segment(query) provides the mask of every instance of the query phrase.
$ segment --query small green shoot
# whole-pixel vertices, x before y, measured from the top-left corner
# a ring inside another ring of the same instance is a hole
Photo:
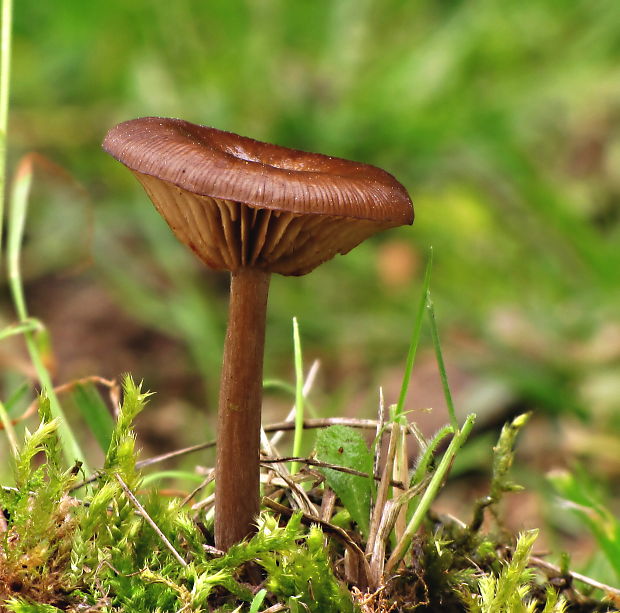
[[[429,472],[431,463],[440,444],[446,437],[453,433],[453,427],[446,425],[439,430],[427,443],[425,448],[421,452],[420,456],[410,480],[410,488],[422,482],[425,475]]]
[[[538,535],[538,530],[532,530],[519,535],[512,559],[503,568],[498,577],[488,573],[479,579],[479,595],[474,595],[466,598],[468,613],[533,613],[540,610],[537,602],[533,599],[527,599],[534,579],[534,571],[527,567],[533,545]],[[550,586],[546,593],[546,601],[542,613],[564,613],[567,609],[566,601]]]
[[[451,426],[446,425],[437,432],[427,444],[425,448],[421,450],[420,455],[410,479],[409,487],[413,488],[420,485],[425,477],[431,472],[431,463],[435,460],[435,455],[441,442],[448,436],[452,434],[453,430]],[[407,516],[410,520],[419,503],[421,495],[413,497],[408,505]]]
[[[136,459],[135,446],[135,436],[132,428],[134,419],[143,411],[150,396],[151,392],[142,392],[140,384],[136,384],[131,377],[126,376],[123,382],[123,389],[124,399],[119,411],[117,422],[112,434],[104,465],[105,470],[111,473],[120,472],[130,488],[135,489],[140,479],[135,466]]]
[[[298,322],[297,318],[293,318],[294,364],[295,362],[295,425],[293,449],[293,456],[298,458],[301,454],[304,428],[304,394],[303,390],[304,382],[302,353]],[[299,463],[294,461],[291,465],[291,475],[296,474],[299,470]]]
[[[492,513],[496,514],[496,507],[505,493],[522,491],[523,487],[509,480],[509,473],[514,460],[514,449],[517,436],[530,418],[530,412],[518,416],[511,422],[504,425],[500,434],[497,445],[493,449],[493,461],[490,494],[475,502],[473,517],[470,528],[474,533],[481,527],[484,517],[484,509],[490,507]]]

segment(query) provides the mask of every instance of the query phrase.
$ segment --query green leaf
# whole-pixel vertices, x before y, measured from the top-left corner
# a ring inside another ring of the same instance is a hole
[[[353,469],[368,474],[368,478],[358,476],[345,473],[332,469],[320,469],[330,487],[334,490],[353,519],[357,523],[362,534],[368,535],[372,486],[373,457],[369,450],[363,437],[355,430],[348,427],[335,425],[318,432],[316,443],[317,458],[321,461]]]

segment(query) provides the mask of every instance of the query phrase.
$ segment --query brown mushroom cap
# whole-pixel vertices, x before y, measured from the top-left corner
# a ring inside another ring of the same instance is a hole
[[[180,240],[186,244],[211,268],[229,270],[250,266],[287,275],[303,275],[338,253],[346,253],[369,236],[383,229],[414,222],[412,203],[404,187],[390,174],[373,166],[332,157],[285,148],[177,119],[147,117],[122,123],[109,130],[103,144],[103,149],[131,169],[142,184],[154,204]]]

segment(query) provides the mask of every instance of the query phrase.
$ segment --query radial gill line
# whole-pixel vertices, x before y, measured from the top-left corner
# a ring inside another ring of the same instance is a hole
[[[224,263],[226,269],[232,270],[234,265],[229,249],[224,226],[225,222],[222,217],[222,212],[217,199],[210,199],[213,204],[209,209],[210,222],[212,227],[214,230],[213,236],[215,240],[214,241],[220,255],[219,259]]]
[[[211,255],[212,250],[209,238],[209,229],[207,220],[205,218],[206,214],[205,205],[200,199],[186,192],[178,191],[175,195],[174,201],[185,213],[188,223],[186,224],[190,232],[191,239],[194,245],[198,246],[206,251]]]
[[[257,262],[265,244],[272,215],[272,210],[263,210],[261,211],[257,210],[255,219],[256,219],[254,235],[254,242],[251,253],[250,264],[254,265]]]
[[[270,257],[272,260],[276,260],[289,250],[293,244],[294,245],[300,233],[306,226],[307,219],[302,216],[298,216],[291,220],[291,221],[287,228],[286,232],[279,242],[271,252]]]
[[[289,213],[275,213],[269,226],[268,233],[262,255],[265,260],[269,260],[272,252],[276,249],[279,242],[293,218],[293,215]]]
[[[240,210],[240,231],[241,253],[242,266],[247,266],[250,258],[252,219],[253,221],[253,213],[251,208],[240,203],[238,203]]]
[[[217,202],[224,229],[225,241],[228,253],[232,262],[231,270],[238,269],[241,265],[241,261],[239,245],[239,234],[236,227],[237,225],[231,217],[231,209],[229,206],[227,201],[218,199]]]

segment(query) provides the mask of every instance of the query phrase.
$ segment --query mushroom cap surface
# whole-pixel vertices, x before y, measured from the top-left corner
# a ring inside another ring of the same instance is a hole
[[[187,245],[211,268],[229,270],[250,266],[287,275],[304,275],[337,253],[345,253],[371,235],[383,229],[413,223],[413,206],[405,188],[390,174],[374,166],[333,157],[286,148],[178,119],[147,117],[121,123],[110,130],[103,141],[103,149],[132,170],[157,208],[179,239]]]

